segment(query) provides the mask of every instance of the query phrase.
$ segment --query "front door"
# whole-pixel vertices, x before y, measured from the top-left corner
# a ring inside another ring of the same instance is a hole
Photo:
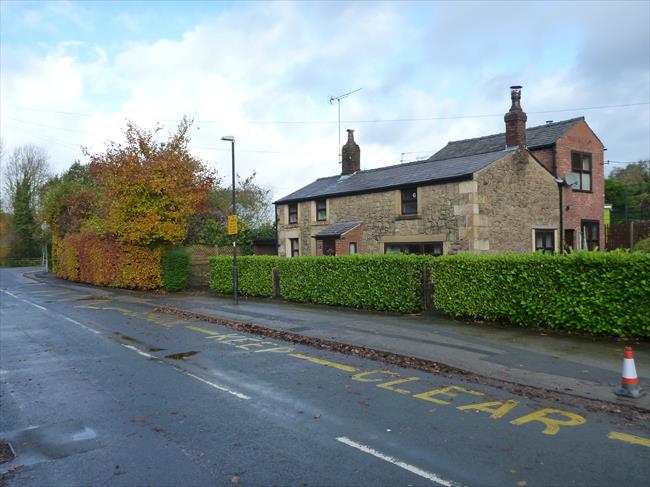
[[[564,250],[568,251],[569,250],[574,249],[576,248],[575,243],[575,230],[573,229],[565,229],[564,232]]]
[[[326,256],[334,256],[336,255],[336,251],[335,240],[333,239],[324,239],[323,242],[323,255]]]

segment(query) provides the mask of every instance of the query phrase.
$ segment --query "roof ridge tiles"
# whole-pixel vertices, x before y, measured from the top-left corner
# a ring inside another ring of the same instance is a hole
[[[584,116],[569,119],[556,122],[547,123],[531,127],[527,127],[526,131],[546,128],[551,126],[555,126],[581,120],[584,120]],[[499,132],[499,133],[482,136],[463,139],[454,140],[448,142],[448,145],[456,144],[471,141],[481,140],[501,136],[505,136],[505,132]]]

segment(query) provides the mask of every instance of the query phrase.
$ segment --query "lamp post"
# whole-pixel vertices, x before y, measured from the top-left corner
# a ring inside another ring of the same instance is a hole
[[[237,251],[236,242],[237,234],[236,207],[235,184],[235,140],[234,136],[230,135],[228,136],[223,136],[220,140],[231,142],[232,164],[232,218],[233,216],[235,226],[234,231],[231,231],[231,223],[229,220],[229,229],[228,233],[233,235],[233,302],[236,306],[238,303],[238,283],[237,260]]]

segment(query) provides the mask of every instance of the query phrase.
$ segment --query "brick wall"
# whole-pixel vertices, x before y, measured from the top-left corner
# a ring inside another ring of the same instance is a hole
[[[558,176],[564,178],[571,170],[571,151],[586,152],[592,154],[592,191],[588,193],[574,191],[569,188],[564,190],[564,229],[575,229],[576,238],[579,242],[581,220],[596,220],[600,222],[599,237],[599,248],[604,249],[604,147],[585,122],[581,120],[557,142],[557,158]]]

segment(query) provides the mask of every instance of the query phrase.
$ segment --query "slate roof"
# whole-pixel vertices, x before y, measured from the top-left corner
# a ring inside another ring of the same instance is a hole
[[[362,223],[361,221],[344,221],[332,224],[326,227],[318,233],[315,237],[316,239],[331,238],[340,238],[342,235],[356,227]]]
[[[420,184],[441,182],[469,178],[475,172],[485,167],[512,152],[516,148],[500,149],[496,151],[442,160],[430,160],[418,161],[362,171],[346,176],[339,175],[321,178],[298,190],[276,201],[275,204],[294,202],[326,197],[363,193]]]
[[[470,139],[454,141],[450,142],[438,152],[429,158],[429,160],[442,160],[496,151],[505,148],[505,133],[491,135]],[[584,120],[584,117],[580,117],[563,121],[532,127],[526,129],[526,138],[528,149],[534,149],[552,145],[577,123]]]

